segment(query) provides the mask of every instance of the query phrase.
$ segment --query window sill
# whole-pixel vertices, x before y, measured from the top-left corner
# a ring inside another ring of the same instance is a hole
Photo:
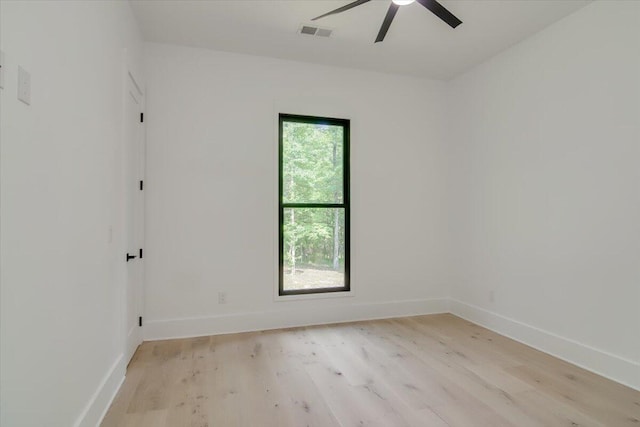
[[[343,298],[354,297],[356,292],[352,289],[348,291],[333,292],[315,293],[305,294],[283,295],[279,295],[277,289],[274,297],[274,301],[277,302],[304,300],[326,299],[339,298]]]

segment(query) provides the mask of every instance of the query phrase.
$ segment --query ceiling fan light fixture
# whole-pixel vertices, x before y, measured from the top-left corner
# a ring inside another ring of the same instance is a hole
[[[454,15],[436,0],[417,0],[419,4],[427,9],[451,27],[455,28],[463,22]],[[394,18],[400,7],[413,3],[416,0],[392,0],[390,4],[381,27],[375,40],[375,44],[383,41]],[[341,13],[371,1],[372,0],[355,0],[348,4],[312,19],[313,21],[335,14]]]

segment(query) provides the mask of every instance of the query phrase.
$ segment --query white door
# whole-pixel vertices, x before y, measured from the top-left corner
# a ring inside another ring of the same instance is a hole
[[[144,168],[144,136],[142,118],[142,92],[129,73],[127,80],[124,113],[124,177],[125,215],[125,234],[126,254],[122,255],[126,262],[125,323],[126,345],[126,362],[128,363],[142,340],[141,326],[142,314],[142,303],[143,255],[143,232],[144,204],[142,179]]]

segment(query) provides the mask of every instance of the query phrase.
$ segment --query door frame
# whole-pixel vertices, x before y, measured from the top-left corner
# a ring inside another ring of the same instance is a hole
[[[131,261],[136,262],[136,287],[134,294],[136,311],[142,320],[144,316],[144,292],[145,278],[144,259],[138,251],[144,249],[144,235],[145,201],[143,187],[132,189],[127,187],[138,183],[134,182],[127,182],[130,164],[127,156],[130,154],[129,137],[127,130],[127,120],[131,120],[126,116],[128,109],[126,104],[131,96],[130,92],[134,92],[137,98],[140,109],[137,122],[140,129],[136,136],[138,140],[137,157],[133,174],[139,181],[144,182],[146,162],[146,128],[142,119],[145,108],[145,94],[139,81],[125,60],[123,84],[122,141],[121,171],[122,205],[122,253],[117,255],[125,262],[122,275],[123,283],[121,318],[122,324],[122,344],[125,366],[129,363],[138,346],[142,343],[144,337],[142,324],[132,329],[132,338],[129,333],[128,304],[129,270],[130,266],[126,260],[126,254],[133,250],[137,258]],[[128,191],[138,192],[139,199],[134,205],[133,223],[134,239],[140,248],[129,248],[128,211],[129,207]]]

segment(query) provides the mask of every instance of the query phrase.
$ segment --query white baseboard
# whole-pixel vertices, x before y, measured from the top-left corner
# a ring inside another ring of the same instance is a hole
[[[607,378],[640,391],[640,363],[636,362],[555,334],[461,301],[450,299],[449,304],[451,313],[462,318],[544,352]]]
[[[83,411],[74,424],[74,427],[97,427],[102,421],[116,394],[124,381],[126,368],[124,360],[124,356],[120,354],[107,373],[94,393],[89,400]]]
[[[145,341],[203,336],[293,327],[367,320],[428,314],[445,313],[449,311],[448,298],[437,298],[433,299],[411,300],[376,303],[365,303],[319,307],[315,308],[291,309],[272,311],[243,313],[196,318],[189,318],[149,321],[145,323],[144,328]]]

